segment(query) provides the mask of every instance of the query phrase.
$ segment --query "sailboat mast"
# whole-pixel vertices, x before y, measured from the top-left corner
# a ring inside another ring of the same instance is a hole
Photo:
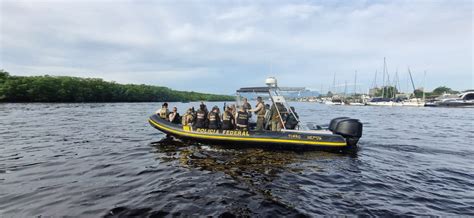
[[[357,70],[355,71],[354,86],[354,97],[357,93]]]
[[[414,83],[411,72],[409,66],[408,69],[409,74],[413,89],[413,93],[415,96],[416,98],[416,92],[415,94],[416,89]]]
[[[377,76],[378,72],[377,69],[375,73],[374,84],[374,88],[377,88]]]
[[[386,60],[384,56],[384,61],[383,72],[383,76],[382,91],[382,98],[384,98],[385,86],[385,78],[386,64]]]
[[[344,99],[345,101],[347,90],[347,81],[345,81],[344,92]]]
[[[422,99],[423,97],[423,102],[425,102],[425,96],[426,82],[426,70],[424,71],[423,86],[423,96]]]

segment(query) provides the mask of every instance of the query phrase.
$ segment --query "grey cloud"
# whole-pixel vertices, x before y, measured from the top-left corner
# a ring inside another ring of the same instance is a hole
[[[359,80],[368,87],[372,82],[375,70],[381,71],[384,56],[387,57],[390,73],[394,73],[397,67],[401,78],[406,77],[406,67],[411,66],[417,78],[421,78],[424,70],[428,71],[427,87],[433,88],[439,85],[446,85],[460,89],[472,88],[472,4],[468,1],[402,1],[312,2],[302,1],[252,2],[236,2],[216,3],[212,1],[161,1],[157,2],[145,1],[51,1],[31,2],[6,0],[1,3],[0,67],[19,75],[46,74],[93,76],[115,81],[164,85],[180,89],[230,93],[239,86],[260,85],[266,76],[274,75],[287,85],[314,87],[331,85],[333,73],[337,73],[338,83],[352,80],[355,69],[359,71]]]

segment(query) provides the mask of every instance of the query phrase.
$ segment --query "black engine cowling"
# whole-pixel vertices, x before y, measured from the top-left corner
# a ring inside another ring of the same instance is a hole
[[[331,121],[328,128],[330,130],[335,134],[338,134],[342,136],[346,139],[347,144],[351,147],[355,147],[357,144],[362,134],[363,125],[362,124],[359,120],[346,117],[340,117],[332,120]]]
[[[348,117],[337,117],[339,118],[335,118],[330,121],[328,128],[329,130],[334,131],[338,123],[343,120],[348,119],[350,118]]]
[[[358,138],[362,137],[362,132],[363,126],[361,122],[359,120],[355,119],[345,118],[347,119],[340,119],[335,121],[333,129],[333,133],[341,135],[345,137]]]

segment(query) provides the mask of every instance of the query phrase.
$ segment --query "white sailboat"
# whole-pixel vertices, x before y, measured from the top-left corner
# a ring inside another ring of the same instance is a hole
[[[410,98],[399,103],[401,104],[401,106],[421,107],[423,107],[425,106],[425,93],[424,89],[425,89],[423,86],[423,98],[416,98],[415,91],[416,90],[412,76],[410,69],[409,67],[408,70],[408,71],[413,88],[413,98]],[[426,70],[425,73],[424,77],[426,78]],[[422,85],[425,86],[425,85],[426,84]]]
[[[349,105],[354,106],[365,106],[365,103],[362,102],[362,99],[358,99],[360,100],[356,102],[355,96],[356,98],[357,94],[357,71],[355,71],[354,84],[354,99],[353,97],[352,102],[349,102]]]
[[[387,68],[386,59],[384,56],[384,60],[383,75],[382,94],[382,96],[380,97],[374,97],[367,101],[367,105],[374,106],[394,106],[394,102],[389,98],[384,98],[385,94],[385,88],[386,90],[385,81],[385,74],[387,74]]]

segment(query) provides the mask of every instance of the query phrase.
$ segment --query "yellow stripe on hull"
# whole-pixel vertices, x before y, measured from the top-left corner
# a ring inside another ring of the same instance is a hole
[[[285,139],[263,138],[253,138],[245,137],[225,136],[207,135],[181,131],[170,128],[160,124],[156,122],[149,118],[149,122],[158,128],[163,129],[172,133],[183,136],[205,139],[229,140],[236,141],[259,142],[287,143],[296,144],[317,145],[321,146],[344,147],[348,145],[344,142],[327,142],[313,141],[291,140]]]

